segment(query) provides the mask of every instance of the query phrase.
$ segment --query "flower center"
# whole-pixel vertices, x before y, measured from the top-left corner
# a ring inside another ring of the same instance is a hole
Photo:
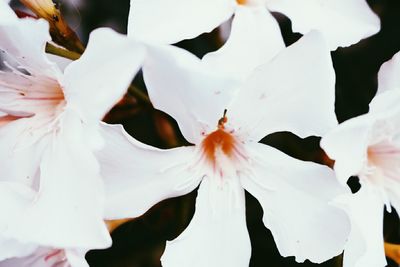
[[[221,177],[229,175],[228,173],[232,172],[236,172],[240,168],[242,160],[247,160],[246,154],[243,145],[233,133],[233,132],[226,129],[225,125],[228,120],[226,116],[226,109],[223,116],[219,121],[218,125],[216,130],[206,135],[201,144],[201,148],[202,156],[205,159],[206,163],[210,165],[215,173],[219,174]]]
[[[34,75],[20,71],[16,68],[10,67],[10,71],[0,73],[0,87],[2,87],[0,94],[1,98],[0,103],[0,126],[17,119],[36,116],[47,120],[56,117],[60,111],[59,106],[65,104],[65,98],[59,82],[53,78],[46,76]]]
[[[215,165],[217,160],[217,150],[219,150],[228,157],[231,157],[234,151],[235,147],[235,141],[234,137],[223,129],[218,129],[211,133],[203,140],[202,145],[203,151],[206,158],[209,163]]]

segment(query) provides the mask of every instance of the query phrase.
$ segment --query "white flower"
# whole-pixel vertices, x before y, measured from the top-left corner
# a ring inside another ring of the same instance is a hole
[[[329,51],[320,35],[314,32],[308,35],[281,53],[270,63],[260,66],[247,81],[243,82],[230,79],[204,67],[200,60],[189,53],[176,47],[150,48],[143,70],[150,97],[155,107],[169,114],[177,121],[184,136],[193,146],[162,150],[141,143],[123,133],[121,127],[101,127],[106,140],[118,140],[108,143],[99,153],[104,173],[113,173],[112,179],[106,181],[107,208],[105,213],[109,219],[140,216],[156,203],[167,198],[183,195],[195,189],[200,183],[195,214],[189,226],[178,238],[168,243],[162,259],[163,266],[241,266],[248,266],[251,251],[249,237],[246,228],[244,190],[248,191],[259,200],[265,212],[264,223],[272,232],[279,250],[283,256],[295,256],[299,262],[309,259],[314,262],[321,262],[341,253],[349,231],[347,218],[345,212],[329,204],[332,199],[346,191],[335,180],[333,173],[329,168],[314,163],[297,160],[271,147],[258,143],[264,136],[277,131],[290,131],[303,137],[314,134],[322,134],[337,123],[334,112],[334,72],[332,68]],[[107,157],[118,157],[120,162],[107,162]]]
[[[0,176],[1,202],[5,201],[0,210],[5,216],[0,219],[0,260],[11,257],[25,256],[37,247],[74,248],[80,249],[103,248],[110,245],[111,240],[103,220],[104,200],[103,183],[97,159],[93,153],[103,145],[103,139],[98,131],[99,124],[103,116],[124,93],[144,58],[144,48],[133,41],[108,29],[98,29],[91,34],[88,48],[80,59],[68,65],[64,71],[60,70],[57,65],[49,60],[45,52],[45,45],[50,39],[48,23],[43,20],[19,19],[4,1],[0,1],[0,54],[5,62],[0,72]],[[16,246],[8,246],[9,242]]]
[[[318,30],[323,32],[328,41],[330,49],[334,50],[339,46],[348,46],[357,42],[378,32],[380,28],[379,18],[372,12],[365,0],[216,0],[131,0],[131,7],[128,26],[128,34],[151,42],[164,43],[175,43],[184,39],[191,39],[205,32],[209,32],[217,27],[234,15],[231,37],[223,49],[228,50],[237,58],[239,63],[243,59],[247,61],[254,60],[259,56],[267,58],[275,55],[284,45],[278,24],[273,17],[270,12],[276,12],[283,13],[291,19],[294,31],[305,34],[311,30]]]
[[[344,266],[374,267],[387,266],[384,251],[384,244],[382,232],[383,226],[383,212],[384,204],[389,212],[392,206],[400,212],[400,108],[398,104],[400,100],[400,52],[392,60],[383,64],[379,73],[379,84],[378,93],[370,104],[370,109],[369,113],[351,119],[341,124],[322,139],[321,144],[331,158],[335,160],[334,168],[340,181],[345,184],[350,176],[358,176],[362,187],[355,195],[344,200],[352,220],[353,228],[348,244],[345,251]]]

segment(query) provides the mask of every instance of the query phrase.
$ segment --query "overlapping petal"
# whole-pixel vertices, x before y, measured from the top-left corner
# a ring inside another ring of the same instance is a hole
[[[343,261],[343,267],[382,267],[387,265],[384,251],[383,228],[383,210],[384,204],[382,201],[381,197],[373,188],[363,185],[361,189],[354,195],[345,197],[341,201],[345,206],[351,220],[352,228],[349,238],[348,243],[346,244]]]
[[[84,138],[83,129],[81,120],[72,113],[64,113],[62,120],[63,126],[59,132],[55,134],[54,138],[45,151],[40,164],[40,186],[35,198],[16,219],[16,222],[3,233],[6,238],[13,238],[24,243],[38,244],[47,247],[70,247],[93,248],[103,248],[109,246],[111,242],[107,229],[103,221],[103,190],[98,163],[88,147],[87,142]]]
[[[370,140],[370,131],[373,126],[374,122],[369,116],[364,115],[360,117],[346,121],[323,137],[321,141],[321,146],[331,159],[335,160],[334,168],[337,176],[340,182],[345,185],[350,176],[357,175],[363,168],[367,161],[367,151]]]
[[[247,78],[252,71],[257,67],[267,62],[285,47],[278,24],[271,14],[263,6],[259,7],[252,7],[238,6],[235,12],[231,30],[230,37],[222,48],[215,52],[206,54],[201,60],[211,68],[215,68],[219,71],[231,73],[233,76]]]
[[[266,2],[268,7],[271,11],[283,13],[291,19],[294,31],[305,34],[311,30],[318,30],[323,32],[328,41],[329,46],[331,50],[335,50],[338,46],[349,46],[380,31],[380,22],[378,16],[374,14],[368,5],[367,1],[363,0],[300,0],[296,1],[286,0],[271,0]]]
[[[0,148],[1,146],[0,155],[1,159],[0,164],[1,171],[0,176],[0,181],[7,181],[18,182],[26,185],[32,188],[37,188],[37,178],[40,174],[39,169],[39,163],[40,163],[47,139],[39,139],[42,137],[35,132],[29,131],[29,128],[33,126],[32,119],[20,119],[9,123],[0,127]]]
[[[131,5],[128,24],[128,35],[134,37],[151,42],[169,44],[178,42],[184,39],[191,39],[205,32],[210,32],[232,16],[236,3],[231,0],[138,0],[131,0]]]
[[[383,93],[384,92],[388,90],[400,90],[400,52],[396,54],[395,54],[392,59],[384,63],[381,67],[378,74],[378,90],[377,94]]]
[[[237,181],[231,181],[230,187],[217,188],[210,180],[210,176],[202,180],[202,182],[198,191],[198,196],[196,202],[196,210],[193,218],[189,225],[182,234],[172,241],[168,242],[164,253],[161,260],[164,267],[173,267],[186,266],[201,267],[208,266],[213,267],[226,266],[239,267],[248,266],[251,253],[250,242],[246,226],[245,211],[244,191]]]
[[[253,169],[254,175],[247,177],[242,177],[241,181],[244,188],[257,198],[264,210],[264,215],[263,219],[265,226],[271,230],[280,253],[284,256],[295,256],[297,262],[302,262],[307,259],[316,263],[321,263],[341,253],[346,242],[350,229],[349,221],[344,211],[331,203],[336,197],[350,193],[337,182],[333,172],[328,167],[310,162],[305,162],[294,159],[275,149],[261,144],[252,144],[252,158],[255,163]]]
[[[155,108],[165,112],[173,117],[177,122],[183,134],[188,141],[195,144],[199,142],[202,133],[215,128],[219,120],[223,115],[224,110],[232,100],[239,83],[236,79],[208,68],[196,57],[185,50],[174,47],[163,47],[162,46],[149,48],[149,54],[143,67],[144,77],[150,98]]]
[[[143,144],[126,134],[121,126],[114,126],[103,124],[101,128],[101,132],[102,136],[106,142],[104,148],[96,154],[101,166],[101,173],[105,183],[106,202],[105,205],[105,217],[108,219],[115,219],[140,216],[155,204],[165,199],[182,195],[189,193],[197,187],[203,174],[192,171],[194,158],[194,147],[184,147],[167,150],[163,150],[148,146]]]
[[[80,113],[83,119],[91,119],[100,120],[119,99],[123,96],[141,65],[145,54],[145,48],[141,45],[130,39],[107,28],[102,28],[92,31],[87,49],[80,59],[70,64],[65,70],[64,83],[64,91],[68,106],[72,107]]]
[[[11,257],[20,257],[25,256],[33,252],[37,247],[33,244],[22,243],[17,240],[11,238],[7,238],[2,235],[10,225],[12,225],[19,216],[34,198],[35,192],[28,187],[22,184],[14,182],[0,182],[0,193],[2,201],[0,203],[0,209],[2,213],[6,215],[5,217],[0,220],[0,262]]]
[[[243,131],[249,132],[253,140],[258,141],[270,133],[281,131],[289,131],[302,137],[313,135],[322,135],[337,124],[334,111],[335,91],[335,74],[333,69],[329,50],[321,34],[313,32],[304,37],[294,44],[281,52],[272,61],[257,68],[244,84],[242,89],[236,97],[234,102],[228,109],[228,117],[234,125],[239,125]]]
[[[58,267],[62,266],[65,267],[89,267],[89,266],[85,259],[84,254],[86,253],[82,253],[78,250],[72,249],[65,250],[61,249],[39,248],[33,253],[24,257],[17,257],[13,258],[0,262],[0,267]]]
[[[5,16],[0,21],[0,43],[0,49],[11,55],[18,65],[34,75],[38,74],[45,75],[52,77],[59,77],[60,73],[55,64],[49,61],[45,53],[45,46],[47,42],[51,40],[48,23],[44,20],[40,19],[38,20],[29,18],[21,19],[16,18],[12,19],[15,15],[8,5],[5,7],[0,7],[2,10],[0,16]],[[4,5],[3,0],[1,5]]]

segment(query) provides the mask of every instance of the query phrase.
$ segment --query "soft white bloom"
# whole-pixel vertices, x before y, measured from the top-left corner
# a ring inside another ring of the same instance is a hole
[[[259,200],[265,212],[264,223],[273,233],[278,249],[283,256],[295,256],[299,262],[309,259],[314,262],[322,262],[342,252],[349,231],[348,220],[344,212],[329,203],[337,196],[346,192],[335,179],[333,171],[325,166],[295,159],[271,147],[258,143],[264,136],[277,131],[290,131],[303,137],[315,134],[320,135],[337,124],[334,112],[334,73],[329,51],[322,37],[314,32],[304,37],[298,42],[281,53],[271,62],[261,66],[245,82],[235,80],[204,67],[200,60],[189,53],[176,47],[150,48],[143,70],[150,97],[155,107],[169,114],[177,121],[184,136],[193,146],[162,150],[143,144],[124,133],[119,126],[102,126],[103,134],[110,140],[99,153],[104,173],[113,173],[112,179],[106,180],[106,192],[108,207],[105,212],[109,219],[140,216],[156,203],[164,199],[189,193],[199,185],[195,214],[189,226],[179,237],[168,243],[162,259],[163,266],[190,266],[194,267],[215,266],[248,267],[251,251],[250,242],[246,226],[244,189]],[[118,157],[120,162],[106,161],[107,157]]]
[[[108,29],[98,29],[91,34],[87,49],[80,59],[70,64],[62,71],[54,62],[50,61],[45,52],[45,43],[51,40],[47,22],[43,20],[18,19],[5,1],[0,1],[0,53],[5,65],[0,71],[0,210],[3,215],[0,220],[0,260],[12,257],[26,256],[39,247],[52,248],[74,248],[78,249],[103,248],[110,245],[111,239],[103,220],[104,200],[103,183],[99,165],[93,152],[102,147],[104,141],[98,130],[99,124],[103,116],[122,96],[143,61],[145,49],[133,41]]]
[[[227,64],[233,61],[238,65],[243,64],[247,65],[257,63],[261,63],[277,54],[284,46],[284,44],[278,24],[270,12],[276,12],[283,13],[291,19],[294,31],[305,34],[311,30],[318,30],[323,32],[328,41],[330,49],[334,50],[339,46],[349,46],[378,32],[380,28],[379,18],[372,12],[365,0],[131,0],[131,7],[128,25],[128,34],[151,42],[162,43],[175,43],[184,39],[191,39],[205,32],[209,32],[217,27],[234,15],[231,35],[227,42],[222,49],[227,55],[220,59],[219,53],[212,54],[212,60],[217,61],[221,64]]]
[[[369,266],[374,267],[387,266],[384,251],[384,244],[382,232],[383,228],[383,218],[384,204],[389,212],[392,206],[399,212],[400,210],[400,107],[400,52],[393,59],[383,64],[379,73],[379,84],[378,93],[370,104],[370,112],[344,122],[322,139],[321,144],[331,158],[335,160],[334,168],[340,181],[345,184],[350,176],[358,176],[362,187],[355,195],[343,200],[348,207],[348,211],[352,219],[353,229],[345,251],[344,266],[359,267]]]

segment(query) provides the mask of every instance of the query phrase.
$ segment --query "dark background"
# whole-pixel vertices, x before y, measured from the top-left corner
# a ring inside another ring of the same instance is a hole
[[[367,112],[369,103],[375,94],[377,87],[377,73],[381,64],[390,59],[400,48],[400,0],[372,0],[368,2],[381,19],[382,29],[378,34],[347,48],[341,48],[331,53],[337,77],[336,90],[336,114],[340,122]],[[166,200],[158,204],[140,218],[124,224],[113,232],[114,245],[110,249],[88,253],[87,258],[91,267],[153,267],[160,266],[159,259],[163,252],[166,240],[170,240],[178,236],[188,224],[193,214],[196,191],[182,197]],[[174,120],[167,115],[155,110],[143,99],[128,94],[104,119],[110,123],[122,123],[129,133],[142,142],[163,148],[178,146],[186,143],[180,133]],[[86,43],[89,32],[97,27],[109,26],[125,34],[129,8],[129,0],[84,0],[73,6],[65,0],[60,2],[61,7],[73,28],[78,31],[84,42]],[[262,210],[260,204],[250,194],[246,194],[247,223],[252,245],[252,256],[250,266],[254,267],[341,266],[341,256],[321,265],[312,264],[308,262],[301,264],[295,263],[292,258],[283,258],[279,255],[271,234],[262,223]],[[330,163],[318,146],[319,138],[315,137],[301,139],[289,133],[276,133],[264,138],[262,142],[273,146],[297,158],[326,164]],[[200,57],[206,53],[218,49],[222,44],[217,30],[209,34],[204,34],[193,40],[180,42],[178,45],[192,52]],[[397,214],[385,214],[385,240],[396,243],[400,241],[399,225]],[[291,31],[291,21],[281,14],[274,14],[278,20],[287,46],[302,36]],[[134,83],[145,93],[145,88],[139,74]],[[357,191],[357,178],[352,178],[351,188]],[[388,266],[399,266],[391,261]]]

